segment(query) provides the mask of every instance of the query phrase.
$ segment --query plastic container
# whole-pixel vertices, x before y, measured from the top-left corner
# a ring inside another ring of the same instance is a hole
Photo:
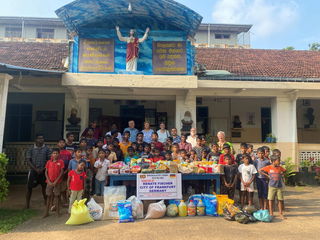
[[[199,200],[198,204],[197,205],[197,215],[200,216],[204,216],[205,214],[205,206],[202,201],[203,200]]]
[[[188,207],[188,216],[196,216],[196,206],[193,201],[194,200],[190,200],[190,201],[187,207]]]
[[[186,217],[187,215],[187,206],[183,200],[181,200],[179,206],[178,205],[179,215],[181,217]]]

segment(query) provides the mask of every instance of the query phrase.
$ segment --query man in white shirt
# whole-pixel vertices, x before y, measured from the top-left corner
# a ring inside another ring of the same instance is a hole
[[[192,146],[192,148],[196,146],[197,144],[196,139],[197,141],[197,133],[196,128],[191,128],[190,130],[190,134],[187,139],[186,142],[190,143]]]

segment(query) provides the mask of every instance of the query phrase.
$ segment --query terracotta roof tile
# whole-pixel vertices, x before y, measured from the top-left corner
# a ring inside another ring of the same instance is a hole
[[[196,59],[198,63],[206,65],[208,70],[226,70],[236,75],[241,76],[273,77],[300,78],[320,78],[320,52],[316,51],[284,50],[245,49],[232,49],[210,48],[196,48]]]
[[[0,63],[3,63],[18,66],[29,68],[39,69],[44,70],[53,70],[62,71],[66,70],[63,66],[62,60],[68,56],[68,44],[64,43],[50,43],[28,42],[0,42]]]

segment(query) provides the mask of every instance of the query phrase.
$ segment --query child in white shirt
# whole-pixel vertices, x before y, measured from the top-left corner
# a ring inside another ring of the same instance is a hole
[[[240,173],[242,198],[241,201],[242,206],[244,206],[245,201],[247,198],[249,206],[253,204],[254,181],[257,171],[254,165],[249,163],[251,159],[250,155],[246,154],[243,154],[242,158],[243,164],[240,165],[238,169],[239,173]]]
[[[110,151],[109,150],[105,150],[105,151],[101,149],[98,153],[98,158],[95,163],[93,167],[97,169],[97,172],[95,178],[95,194],[98,196],[103,196],[104,192],[104,187],[106,184],[106,179],[107,171],[110,165],[110,161],[107,159],[110,153]]]

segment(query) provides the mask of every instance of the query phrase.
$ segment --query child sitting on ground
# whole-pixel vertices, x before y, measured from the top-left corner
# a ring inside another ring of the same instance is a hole
[[[284,205],[283,190],[284,184],[282,178],[283,174],[286,170],[280,166],[280,160],[279,156],[271,156],[272,165],[267,166],[259,170],[261,171],[258,172],[269,178],[269,186],[268,193],[269,209],[270,215],[273,216],[273,205],[275,198],[276,195],[278,200],[278,205],[280,217],[281,219],[285,219],[284,214]]]
[[[217,143],[213,143],[211,147],[211,152],[209,153],[207,157],[207,161],[211,161],[215,163],[216,164],[218,164],[220,155],[219,148],[218,144]]]
[[[98,153],[98,158],[95,163],[94,166],[97,170],[97,172],[95,176],[95,195],[99,196],[103,196],[104,192],[104,186],[106,185],[106,181],[107,171],[110,165],[110,161],[106,159],[110,153],[109,149],[105,151],[101,149]]]
[[[81,200],[82,196],[84,191],[85,185],[86,174],[84,170],[85,168],[85,161],[80,161],[78,165],[77,166],[76,170],[71,170],[68,174],[68,178],[67,185],[70,192],[70,197],[69,208],[68,212],[71,213],[71,209],[73,204],[75,200]]]
[[[256,179],[256,184],[258,192],[259,203],[260,205],[260,209],[264,209],[263,210],[267,209],[268,202],[267,198],[268,194],[268,182],[267,177],[260,173],[258,173]],[[265,153],[264,149],[262,148],[258,148],[257,151],[257,158],[254,162],[254,166],[255,166],[257,171],[258,171],[266,166],[270,165],[270,161],[264,157]]]
[[[64,164],[63,160],[59,159],[59,149],[52,149],[51,159],[47,161],[45,168],[45,173],[47,185],[46,188],[47,201],[46,206],[46,210],[44,216],[45,217],[49,216],[49,210],[54,199],[54,204],[56,207],[56,212],[59,217],[60,213],[60,203],[59,199],[60,197],[62,176],[64,172]]]
[[[242,194],[241,199],[241,205],[244,206],[247,198],[248,204],[249,206],[253,204],[253,202],[254,184],[253,184],[257,171],[253,164],[250,164],[251,157],[249,155],[245,154],[242,159],[243,163],[239,166],[238,170],[240,175],[241,185],[241,190]]]
[[[238,166],[232,162],[231,156],[229,154],[224,156],[225,162],[229,163],[227,165],[223,165],[224,173],[224,174],[222,177],[222,194],[227,194],[229,199],[234,199],[235,189],[237,180],[238,170]]]

